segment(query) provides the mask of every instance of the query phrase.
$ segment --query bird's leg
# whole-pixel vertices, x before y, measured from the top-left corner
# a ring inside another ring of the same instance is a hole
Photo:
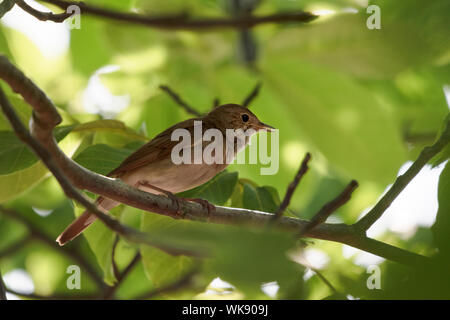
[[[208,201],[204,199],[198,198],[186,198],[184,199],[191,202],[195,202],[200,204],[201,205],[207,210],[208,214],[209,215],[211,215],[209,214],[217,208],[214,205]]]
[[[149,183],[149,182],[145,180],[141,180],[137,182],[136,186],[137,188],[141,187],[145,187],[151,189],[152,189],[166,195],[169,198],[177,205],[176,214],[177,216],[182,217],[181,207],[181,203],[183,200],[171,192],[160,188]]]

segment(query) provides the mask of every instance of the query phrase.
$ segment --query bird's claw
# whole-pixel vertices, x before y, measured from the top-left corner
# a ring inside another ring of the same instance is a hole
[[[208,201],[204,199],[198,198],[188,198],[187,201],[199,203],[203,208],[207,210],[209,216],[211,213],[211,212],[215,211],[216,207]]]

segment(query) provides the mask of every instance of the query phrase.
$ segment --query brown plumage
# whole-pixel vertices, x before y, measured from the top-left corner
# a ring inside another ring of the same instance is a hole
[[[172,132],[177,129],[187,129],[194,137],[194,121],[202,120],[202,134],[208,129],[214,128],[218,129],[225,135],[226,129],[253,129],[257,131],[263,129],[272,129],[272,127],[264,124],[247,108],[234,104],[227,104],[216,108],[204,116],[183,121],[172,126],[161,133],[133,153],[121,163],[118,167],[108,174],[108,176],[119,178],[125,183],[155,194],[168,193],[176,193],[191,189],[208,181],[227,167],[229,163],[217,164],[174,164],[171,158],[172,149],[180,142],[171,140]],[[73,221],[60,235],[56,240],[61,246],[75,238],[85,229],[96,220],[96,216],[86,211],[82,215]],[[96,202],[98,206],[106,211],[110,210],[120,203],[104,197],[99,197]],[[197,143],[202,143],[203,148],[211,142],[191,141],[191,149]],[[157,188],[162,189],[167,192],[161,192],[142,184],[142,181]]]

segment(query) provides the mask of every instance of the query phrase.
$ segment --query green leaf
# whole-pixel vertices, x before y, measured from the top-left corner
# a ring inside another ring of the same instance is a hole
[[[398,132],[394,125],[390,110],[380,105],[372,94],[362,86],[348,77],[319,67],[301,63],[293,59],[285,59],[277,61],[272,61],[265,67],[271,87],[280,97],[286,105],[288,114],[294,117],[302,130],[315,145],[325,156],[330,163],[342,170],[348,175],[359,180],[368,180],[387,185],[394,178],[399,167],[405,160],[405,151]]]
[[[103,271],[104,277],[104,281],[109,285],[113,285],[116,280],[113,269],[112,264],[112,250],[115,239],[116,234],[104,224],[100,221],[96,221],[83,232],[83,235],[86,239],[100,266]],[[78,218],[85,210],[83,207],[76,205],[75,214]]]
[[[194,261],[192,258],[185,256],[172,256],[162,251],[149,246],[141,246],[140,250],[146,274],[155,287],[159,287],[174,281],[190,270],[194,266]],[[141,230],[143,231],[152,234],[164,232],[169,232],[174,227],[178,229],[188,228],[190,224],[189,222],[175,220],[171,218],[154,214],[145,213],[142,215]]]
[[[450,243],[449,239],[450,229],[450,167],[450,161],[448,161],[440,175],[438,187],[438,200],[439,206],[437,214],[435,223],[432,228],[433,233],[436,245],[440,250],[443,256],[450,254]]]
[[[77,126],[73,131],[76,132],[93,132],[97,133],[104,132],[109,133],[107,134],[114,133],[123,136],[131,140],[148,141],[148,138],[143,135],[137,133],[132,129],[127,127],[123,122],[115,120],[107,119],[99,120],[84,123]]]
[[[268,186],[256,187],[249,183],[245,182],[241,184],[243,189],[242,196],[242,204],[244,208],[274,213],[277,209],[279,207],[280,201],[278,194],[275,188]]]
[[[22,170],[29,167],[38,161],[38,160],[33,151],[18,138],[14,132],[8,131],[0,131],[0,175],[4,175],[12,173],[19,170]],[[55,128],[54,133],[55,138],[58,142],[64,138],[73,128],[75,126],[63,126]]]
[[[42,162],[37,162],[26,168],[4,175],[0,175],[0,203],[10,200],[18,196],[27,190],[33,188],[38,183],[43,180],[48,173],[48,170]],[[81,141],[79,138],[73,135],[69,135],[60,141],[59,146],[68,156],[71,156],[78,147]]]
[[[175,281],[191,269],[194,262],[192,258],[183,256],[179,257],[175,257],[167,254],[159,250],[146,246],[141,246],[141,252],[146,273],[148,277],[156,287]],[[238,179],[238,173],[234,172],[230,173],[226,172],[222,172],[215,177],[210,181],[194,189],[178,194],[178,196],[188,198],[201,198],[218,205],[223,205],[231,196]],[[141,230],[152,234],[156,232],[168,232],[173,229],[187,231],[193,224],[192,222],[175,220],[164,216],[149,214],[143,214],[141,226]]]
[[[288,233],[271,230],[257,230],[228,226],[221,226],[189,221],[180,222],[167,217],[149,214],[144,214],[143,219],[143,231],[149,232],[153,235],[164,238],[169,238],[176,243],[195,245],[200,249],[204,249],[210,256],[205,266],[205,273],[212,278],[218,276],[222,279],[236,286],[238,290],[245,293],[247,298],[262,297],[260,287],[263,282],[277,281],[280,286],[288,287],[301,276],[301,267],[289,258],[286,252],[295,246],[295,239]],[[185,257],[173,257],[153,248],[141,247],[146,272],[151,280],[158,286],[163,285],[163,281],[173,281],[192,267],[192,259]]]
[[[120,149],[111,147],[107,145],[101,144],[96,144],[88,147],[78,154],[74,159],[78,163],[84,167],[95,172],[99,173],[104,175],[107,174],[120,165],[121,162],[134,151],[134,149],[124,148]]]
[[[222,205],[230,198],[232,194],[238,179],[238,172],[222,172],[215,176],[213,179],[202,185],[193,189],[177,194],[181,197],[186,198],[199,198],[207,200],[213,204]]]

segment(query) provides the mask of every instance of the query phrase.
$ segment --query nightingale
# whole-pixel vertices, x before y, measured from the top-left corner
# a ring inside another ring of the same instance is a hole
[[[219,163],[210,163],[206,161],[175,164],[171,156],[172,149],[180,142],[171,138],[173,132],[177,129],[186,129],[191,136],[195,136],[195,125],[201,121],[202,136],[207,129],[218,129],[223,136],[228,138],[226,134],[227,129],[246,131],[251,128],[253,133],[263,130],[272,130],[272,127],[261,122],[248,108],[235,104],[226,104],[215,108],[204,116],[190,119],[180,122],[165,130],[127,157],[117,168],[110,172],[107,176],[121,179],[124,183],[154,194],[163,194],[169,197],[180,205],[178,201],[195,201],[207,206],[208,210],[215,207],[205,200],[199,199],[180,199],[173,194],[188,190],[203,184],[225,169],[231,161],[225,161],[234,159],[238,151],[242,150],[249,142],[249,136],[245,136],[244,141],[235,141],[240,138],[233,137],[231,142],[234,147],[231,156],[226,149],[227,143],[223,143],[223,161]],[[96,216],[87,210],[82,215],[75,219],[58,237],[56,241],[62,245],[75,238],[96,220]],[[120,202],[102,196],[96,199],[97,206],[104,211],[108,211],[120,204]],[[189,148],[193,151],[189,154],[194,155],[194,149],[200,142],[203,148],[210,144],[204,139],[194,139],[184,147]]]

